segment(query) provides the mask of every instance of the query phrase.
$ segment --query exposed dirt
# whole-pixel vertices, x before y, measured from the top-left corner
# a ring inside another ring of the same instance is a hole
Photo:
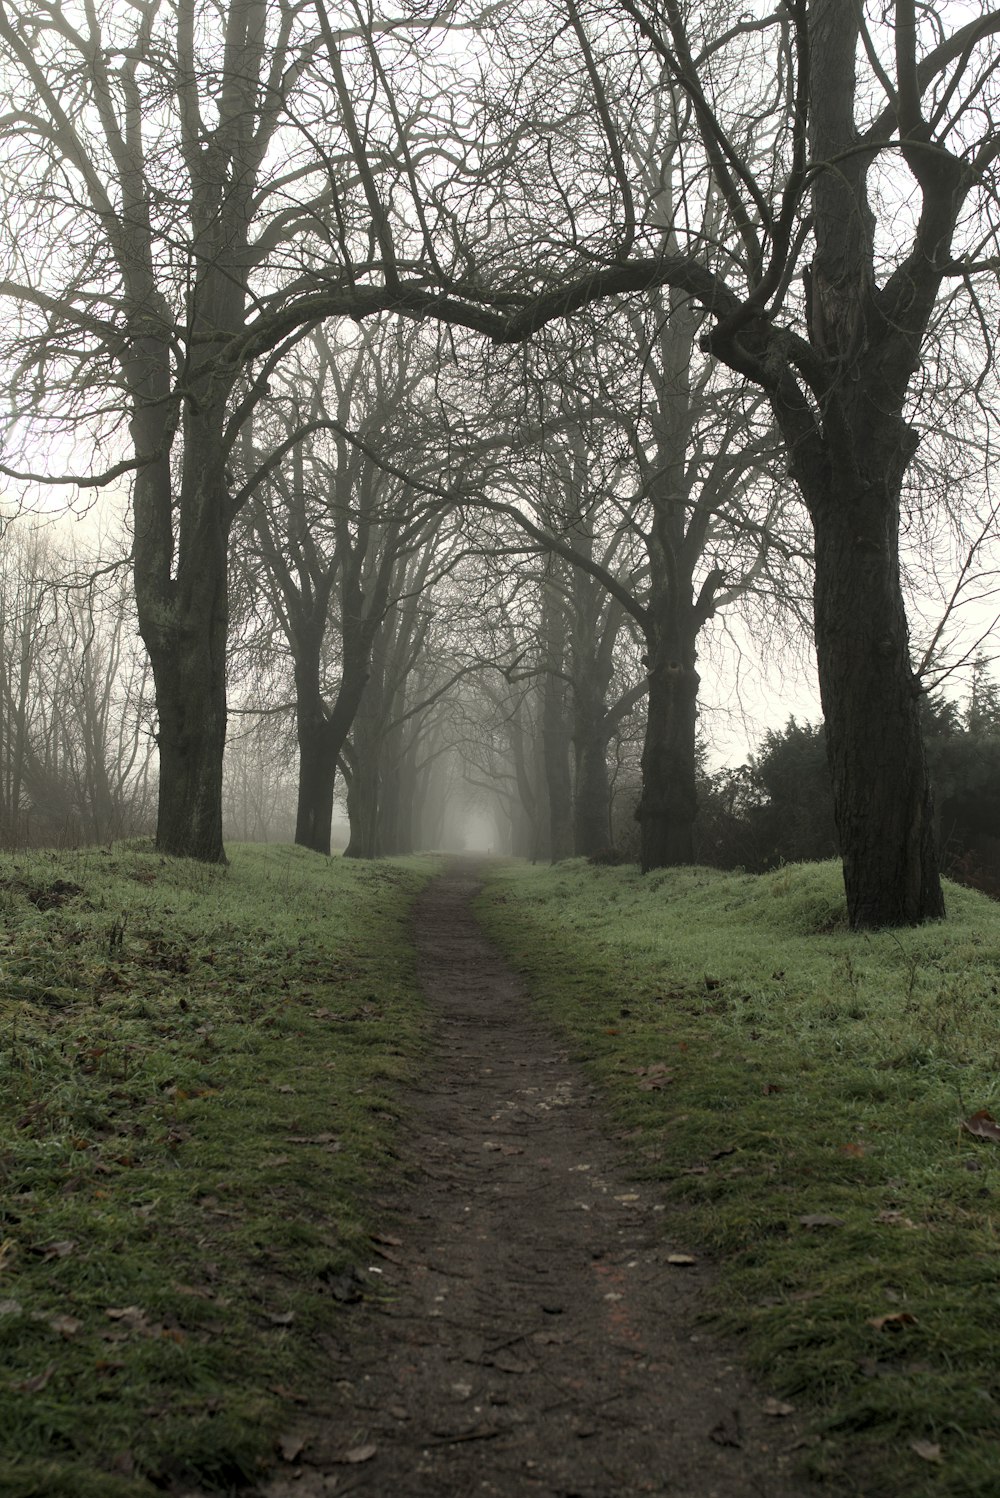
[[[331,1350],[335,1381],[321,1424],[312,1416],[297,1434],[307,1443],[263,1489],[269,1498],[355,1493],[377,1498],[470,1498],[474,1495],[604,1498],[651,1493],[696,1498],[801,1498],[815,1490],[793,1476],[796,1421],[764,1413],[769,1390],[754,1386],[698,1320],[707,1268],[671,1265],[667,1255],[688,1248],[670,1237],[671,1224],[652,1185],[631,1181],[586,1082],[528,1004],[516,979],[481,935],[469,907],[478,886],[473,866],[457,862],[427,889],[415,913],[422,979],[440,1024],[432,1064],[411,1108],[412,1128],[405,1142],[405,1188],[385,1202],[384,1237],[371,1261],[388,1299],[345,1309],[342,1345]]]

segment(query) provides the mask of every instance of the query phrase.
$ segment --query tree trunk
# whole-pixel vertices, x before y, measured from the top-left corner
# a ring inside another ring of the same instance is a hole
[[[337,766],[340,755],[363,700],[368,679],[368,641],[357,632],[344,634],[342,672],[336,699],[329,710],[325,705],[321,689],[321,659],[326,620],[321,616],[302,629],[294,642],[296,693],[296,722],[299,751],[299,765],[295,843],[328,856],[331,850],[331,829]]]
[[[328,856],[331,851],[331,832],[337,760],[337,749],[331,747],[330,724],[324,715],[319,718],[307,717],[302,711],[300,702],[297,727],[299,754],[295,844]]]
[[[188,420],[179,506],[185,524],[173,578],[170,574],[172,544],[161,513],[144,529],[150,510],[145,504],[144,480],[153,491],[169,480],[169,470],[158,464],[137,475],[135,562],[136,596],[140,630],[151,660],[158,722],[159,792],[156,845],[161,853],[225,863],[222,833],[223,757],[227,727],[226,664],[228,625],[228,546],[231,518],[220,434],[224,408],[210,408]]]
[[[901,134],[918,143],[901,151],[920,188],[921,208],[911,252],[890,276],[876,276],[876,224],[866,185],[874,154],[856,150],[855,99],[861,11],[841,0],[813,0],[808,19],[813,55],[824,59],[810,85],[809,143],[812,160],[838,164],[811,177],[816,249],[807,284],[810,344],[823,362],[812,370],[814,391],[823,377],[819,427],[800,397],[786,400],[787,380],[772,384],[771,396],[815,530],[815,635],[835,809],[850,920],[855,929],[912,924],[944,914],[934,841],[932,810],[899,572],[898,533],[902,481],[918,440],[903,418],[907,392],[936,299],[958,212],[970,180],[966,164],[942,150],[931,151],[915,99],[900,97],[898,122]],[[901,77],[905,67],[906,35],[899,35]]]
[[[698,807],[696,784],[696,733],[699,680],[693,643],[671,650],[668,642],[661,642],[650,657],[648,708],[642,759],[642,794],[636,812],[641,834],[641,871],[692,863],[694,859],[694,823]]]
[[[854,930],[913,924],[944,915],[934,831],[933,801],[926,768],[919,714],[919,688],[909,659],[907,626],[899,574],[897,537],[898,497],[876,482],[861,483],[840,472],[834,492],[810,498],[815,534],[815,637],[835,809],[850,922]]]
[[[222,835],[222,771],[227,719],[225,675],[226,632],[223,599],[218,600],[218,612],[210,610],[202,631],[187,617],[184,630],[175,637],[172,649],[150,648],[158,717],[159,791],[156,843],[159,852],[211,862],[225,862]]]
[[[378,838],[379,778],[377,762],[364,758],[357,764],[348,787],[347,805],[350,828],[350,838],[344,853],[344,857],[372,859],[379,856]]]

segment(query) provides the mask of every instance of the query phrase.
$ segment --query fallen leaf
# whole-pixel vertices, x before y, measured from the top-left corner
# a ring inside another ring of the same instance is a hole
[[[967,1132],[978,1138],[995,1142],[1000,1142],[1000,1126],[987,1110],[980,1110],[963,1121],[961,1127]]]
[[[73,1337],[80,1331],[84,1323],[79,1319],[69,1315],[56,1315],[46,1322],[50,1329],[66,1339]]]
[[[896,1331],[900,1330],[905,1326],[917,1324],[917,1318],[909,1312],[900,1312],[890,1313],[867,1319],[867,1323],[879,1331],[887,1330]]]
[[[764,1083],[761,1089],[762,1094],[766,1096],[781,1093],[783,1090],[782,1084]]]
[[[924,1461],[935,1463],[941,1463],[941,1448],[939,1444],[921,1440],[915,1440],[910,1443],[910,1449]]]
[[[810,1230],[821,1228],[836,1228],[845,1226],[845,1220],[829,1214],[818,1213],[802,1215],[798,1220],[801,1226]]]
[[[43,1262],[69,1257],[76,1249],[77,1245],[75,1240],[61,1240],[33,1247],[31,1251],[41,1256]]]
[[[295,1090],[290,1084],[281,1084],[276,1087],[276,1089],[279,1093],[288,1094],[293,1094]]]
[[[866,1152],[865,1147],[857,1143],[849,1143],[839,1146],[839,1152],[847,1156],[854,1158],[861,1158],[865,1156]]]
[[[110,1319],[130,1327],[141,1327],[147,1324],[146,1314],[136,1305],[120,1308],[105,1308],[105,1315]]]
[[[666,1263],[674,1266],[690,1266],[696,1264],[697,1260],[695,1256],[689,1254],[678,1252],[668,1254],[666,1259]]]
[[[875,1220],[882,1223],[902,1226],[911,1229],[916,1229],[917,1225],[900,1211],[896,1210],[886,1210],[878,1213]]]
[[[286,1435],[279,1438],[278,1443],[278,1448],[284,1461],[291,1463],[296,1461],[304,1449],[305,1443],[304,1439],[293,1435]]]
[[[763,1414],[773,1417],[786,1417],[794,1413],[795,1405],[770,1397],[763,1402],[762,1408]]]
[[[343,1460],[348,1463],[355,1464],[366,1462],[373,1458],[377,1452],[377,1446],[373,1444],[365,1444],[353,1448],[346,1452]]]
[[[40,1392],[46,1387],[56,1370],[57,1364],[52,1362],[40,1373],[27,1379],[13,1383],[9,1386],[13,1391],[32,1394]]]
[[[295,1316],[294,1310],[281,1313],[266,1313],[266,1319],[272,1324],[278,1326],[286,1326],[290,1325],[294,1322]]]

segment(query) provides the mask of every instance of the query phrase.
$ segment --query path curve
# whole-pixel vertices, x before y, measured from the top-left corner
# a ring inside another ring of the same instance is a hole
[[[814,1489],[790,1476],[796,1432],[789,1422],[763,1413],[767,1390],[755,1388],[698,1322],[704,1270],[668,1266],[669,1242],[655,1184],[632,1182],[601,1122],[594,1094],[561,1043],[533,1012],[521,986],[477,927],[470,905],[480,886],[473,864],[456,860],[422,894],[414,914],[421,978],[438,1028],[426,1077],[408,1105],[404,1187],[386,1206],[384,1232],[372,1262],[388,1300],[346,1310],[337,1384],[322,1431],[312,1433],[301,1476],[286,1489],[301,1495],[358,1493],[370,1498],[619,1498],[646,1493],[688,1498],[803,1498]]]

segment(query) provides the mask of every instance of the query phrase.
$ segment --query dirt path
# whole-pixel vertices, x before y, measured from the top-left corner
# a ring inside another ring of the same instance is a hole
[[[469,908],[478,885],[472,866],[457,862],[424,893],[416,913],[422,979],[440,1024],[435,1058],[412,1108],[413,1126],[404,1146],[407,1186],[385,1206],[385,1239],[372,1263],[389,1298],[383,1309],[357,1305],[344,1314],[344,1345],[335,1354],[341,1372],[322,1431],[313,1426],[295,1478],[289,1470],[264,1491],[273,1496],[358,1493],[373,1498],[463,1498],[481,1495],[604,1498],[650,1493],[695,1498],[803,1498],[810,1489],[787,1476],[796,1433],[789,1422],[762,1413],[767,1390],[755,1389],[697,1323],[702,1269],[668,1266],[670,1243],[654,1186],[631,1182],[601,1124],[589,1086],[528,1006],[515,979],[481,935]]]

